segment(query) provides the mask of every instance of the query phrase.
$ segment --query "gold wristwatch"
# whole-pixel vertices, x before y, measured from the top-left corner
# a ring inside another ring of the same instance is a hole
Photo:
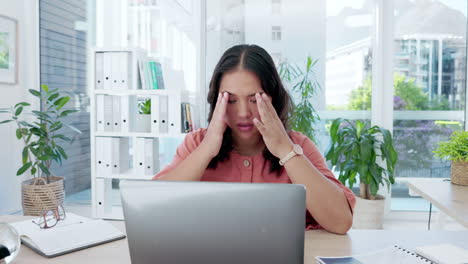
[[[290,152],[278,162],[282,166],[284,166],[285,163],[293,157],[299,155],[303,155],[303,151],[300,145],[296,144],[293,145],[293,150]]]

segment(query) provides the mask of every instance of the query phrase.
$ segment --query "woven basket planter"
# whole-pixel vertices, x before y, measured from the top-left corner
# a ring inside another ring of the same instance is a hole
[[[44,211],[56,209],[58,205],[63,204],[65,198],[64,185],[64,177],[49,176],[50,183],[46,185],[46,179],[42,177],[32,179],[23,181],[22,186],[22,200],[23,214],[26,215],[37,216],[41,215]]]
[[[451,182],[454,184],[467,186],[468,184],[468,162],[460,161],[452,161],[451,170]]]
[[[385,197],[378,195],[376,200],[372,200],[364,199],[356,195],[356,202],[353,215],[353,222],[352,229],[383,229],[383,223],[385,203]]]

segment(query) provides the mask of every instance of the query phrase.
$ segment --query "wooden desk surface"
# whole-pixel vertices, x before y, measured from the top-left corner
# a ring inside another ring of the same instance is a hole
[[[411,191],[423,197],[446,214],[451,217],[468,229],[468,186],[462,186],[453,184],[449,181],[442,179],[411,179],[406,182]]]
[[[340,256],[369,253],[390,246],[397,245],[411,249],[417,246],[444,243],[451,243],[463,248],[468,249],[468,231],[417,231],[369,230],[352,230],[346,235],[338,235],[329,233],[323,230],[306,231],[305,244],[305,259],[304,263],[309,264],[315,263],[315,256]],[[130,264],[130,259],[127,240],[123,239],[72,253],[49,259],[38,255],[27,247],[22,245],[19,254],[13,263],[16,264],[27,264],[31,263],[40,264],[44,263],[51,264],[97,263]],[[31,217],[17,216],[0,216],[0,222],[12,222],[24,220]],[[109,221],[121,230],[125,231],[124,221]]]

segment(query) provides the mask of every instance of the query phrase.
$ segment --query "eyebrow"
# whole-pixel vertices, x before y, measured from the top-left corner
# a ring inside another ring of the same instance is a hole
[[[253,93],[246,96],[249,97],[255,96],[256,93],[260,93],[260,95],[264,93],[265,92],[257,92]],[[225,91],[227,92],[227,93],[234,96],[239,96],[230,92]]]

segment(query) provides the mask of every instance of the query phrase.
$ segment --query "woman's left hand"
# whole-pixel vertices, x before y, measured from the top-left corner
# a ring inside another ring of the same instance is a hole
[[[287,155],[291,151],[293,147],[293,143],[289,137],[282,123],[268,97],[265,92],[261,94],[257,93],[255,96],[257,101],[257,106],[260,116],[261,120],[254,118],[253,122],[261,134],[263,138],[265,144],[268,149],[272,154],[280,159]]]

